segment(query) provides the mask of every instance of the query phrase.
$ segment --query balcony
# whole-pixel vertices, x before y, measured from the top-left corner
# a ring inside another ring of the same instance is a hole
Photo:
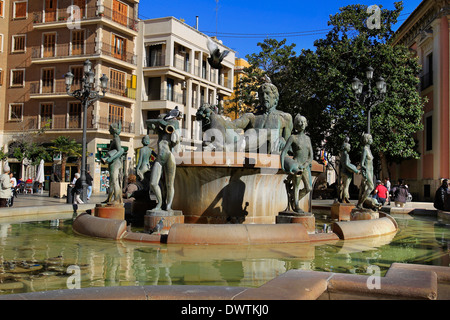
[[[37,81],[30,82],[30,98],[46,98],[68,97],[66,89],[65,79],[58,79],[51,82]],[[133,103],[135,102],[130,100],[136,100],[136,89],[131,88],[127,88],[126,86],[114,81],[109,81],[109,87],[107,93],[108,98],[119,100],[119,101],[129,103]],[[78,84],[74,84],[71,88],[71,92],[81,89],[81,84],[80,81]],[[131,99],[126,101],[125,99]]]
[[[421,91],[423,91],[428,88],[432,86],[433,84],[433,74],[432,72],[424,74],[420,78],[420,87]]]
[[[96,128],[108,131],[110,126],[112,122],[117,122],[117,119],[111,119],[107,117],[99,117],[98,121],[96,121]],[[125,133],[133,133],[134,129],[134,124],[130,122],[121,121],[122,125],[122,132]]]
[[[175,92],[169,92],[166,90],[161,90],[159,96],[148,97],[148,98],[142,101],[142,110],[156,110],[165,109],[170,110],[176,107],[174,106],[186,105],[185,99],[185,95],[183,93]]]
[[[80,57],[85,59],[87,55],[91,55],[98,54],[98,50],[96,50],[96,44],[91,42],[77,45],[70,43],[58,44],[53,47],[36,46],[32,47],[32,53],[31,57],[34,62],[38,60],[51,60],[69,58],[75,58]]]
[[[101,48],[98,48],[96,43],[90,42],[79,44],[68,43],[58,44],[53,47],[36,46],[31,48],[32,50],[32,61],[35,63],[46,63],[50,62],[54,63],[55,61],[62,62],[61,59],[80,60],[78,59],[85,60],[87,56],[103,55],[109,57],[122,61],[135,66],[137,65],[137,56],[131,52],[121,50],[107,43],[101,43]]]
[[[33,12],[33,26],[36,28],[54,28],[60,26],[62,27],[70,25],[73,29],[79,21],[80,24],[90,23],[91,21],[98,22],[95,20],[101,20],[106,22],[113,27],[114,27],[129,31],[130,35],[137,35],[138,27],[138,21],[134,19],[114,11],[110,8],[104,8],[103,12],[99,12],[98,8],[89,8],[80,10],[79,19],[78,21],[77,18],[78,14],[71,12],[70,8],[57,9],[56,12]]]
[[[158,54],[151,58],[148,58],[144,60],[144,68],[149,68],[162,67],[167,66],[166,61],[165,55],[161,54]]]
[[[46,129],[46,131],[73,131],[82,130],[82,115],[54,115],[50,117],[46,117],[46,119],[50,124],[49,128]],[[112,123],[110,119],[106,117],[99,117],[97,121],[92,119],[87,122],[87,129],[95,129],[103,131],[108,131],[111,123]],[[24,130],[26,131],[39,130],[39,124],[45,123],[42,119],[39,122],[39,116],[29,116],[24,118],[24,124],[25,122]],[[130,122],[126,122],[122,121],[122,132],[127,133],[132,133],[134,129],[134,124]]]

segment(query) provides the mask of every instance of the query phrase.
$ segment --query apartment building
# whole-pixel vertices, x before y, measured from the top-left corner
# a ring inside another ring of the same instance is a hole
[[[183,118],[180,124],[182,129],[184,141],[197,141],[201,139],[201,132],[200,123],[194,120],[197,109],[204,103],[215,105],[223,104],[224,98],[233,95],[233,85],[235,52],[214,38],[221,51],[229,49],[230,53],[224,60],[222,70],[212,69],[206,59],[210,56],[207,45],[207,36],[196,29],[173,17],[167,17],[142,21],[139,25],[138,50],[138,83],[137,102],[138,106],[135,117],[139,126],[139,133],[136,138],[136,149],[141,145],[141,137],[147,133],[145,121],[173,109],[177,106],[183,114]],[[156,148],[156,137],[153,136],[151,146]]]
[[[0,110],[5,110],[6,96],[6,88],[5,81],[6,77],[5,74],[8,70],[7,65],[8,50],[9,20],[10,20],[8,6],[7,1],[3,0],[0,0]],[[2,131],[4,126],[5,120],[5,112],[0,112],[0,131]],[[0,142],[3,147],[3,138],[0,134]]]
[[[449,79],[450,72],[449,67],[450,56],[449,51],[449,32],[450,0],[424,0],[420,4],[396,32],[396,39],[394,44],[402,44],[408,47],[418,56],[423,68],[423,72],[420,76],[421,83],[420,90],[422,97],[428,98],[428,102],[425,106],[423,120],[424,130],[418,133],[416,137],[419,143],[420,159],[416,160],[403,161],[400,165],[393,165],[391,169],[392,179],[395,184],[395,179],[401,178],[405,179],[415,200],[429,201],[433,199],[435,191],[440,185],[440,179],[450,177],[450,120],[449,97],[450,84]]]
[[[64,76],[70,70],[74,75],[74,83],[70,91],[80,89],[84,62],[88,58],[92,63],[96,81],[95,86],[99,91],[99,78],[105,73],[109,79],[109,86],[105,97],[87,108],[87,167],[94,179],[94,192],[101,191],[101,175],[107,175],[107,167],[101,164],[96,155],[100,149],[108,147],[111,137],[108,130],[111,123],[121,121],[122,125],[121,141],[127,151],[125,169],[129,166],[134,156],[133,139],[135,133],[134,118],[136,103],[137,58],[135,45],[138,34],[138,23],[137,19],[139,0],[1,0],[0,36],[3,40],[0,53],[0,66],[1,76],[0,97],[3,138],[2,144],[8,146],[17,139],[36,139],[47,143],[59,136],[64,135],[74,139],[81,143],[83,110],[80,102],[67,94]],[[71,180],[79,165],[71,158],[65,173],[67,181]],[[26,178],[22,165],[10,159],[11,166],[18,176]],[[39,137],[32,133],[45,128],[45,133]],[[52,162],[46,165],[46,175],[50,175]]]
[[[234,90],[232,96],[225,99],[225,113],[233,120],[239,118],[239,114],[245,111],[246,106],[242,103],[237,106],[236,103],[231,101],[236,98],[236,94],[240,94]],[[235,58],[234,75],[234,83],[235,87],[241,79],[246,76],[244,69],[249,67],[250,65],[245,59],[241,58]]]

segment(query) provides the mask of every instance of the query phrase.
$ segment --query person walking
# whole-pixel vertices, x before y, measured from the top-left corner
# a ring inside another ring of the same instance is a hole
[[[75,176],[73,181],[72,182],[74,185],[72,190],[73,200],[73,204],[82,204],[84,203],[81,198],[82,189],[82,185],[79,173],[75,173]]]
[[[9,165],[6,164],[3,169],[4,173],[0,175],[0,207],[7,207],[8,203],[8,201],[11,197],[12,193],[12,185],[10,175],[10,169]]]
[[[87,200],[90,200],[90,198],[92,194],[92,185],[93,179],[91,175],[90,176],[90,171],[87,171],[86,174],[87,191]]]
[[[392,195],[393,195],[392,199],[395,203],[396,208],[397,207],[405,207],[405,205],[407,201],[409,193],[408,188],[404,183],[404,179],[399,179],[398,181],[398,185],[393,188],[392,191]]]
[[[10,175],[10,180],[12,185],[11,190],[11,196],[9,206],[12,207],[14,202],[14,198],[17,194],[17,181],[15,177],[13,172],[10,172],[9,177]]]
[[[446,199],[448,192],[448,179],[444,179],[442,182],[441,186],[438,188],[435,194],[434,201],[434,206],[436,209],[444,211],[445,209],[445,205]]]

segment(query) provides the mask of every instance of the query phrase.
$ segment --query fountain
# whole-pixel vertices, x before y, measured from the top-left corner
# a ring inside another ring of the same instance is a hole
[[[368,202],[372,203],[367,195],[370,188],[373,175],[370,148],[371,137],[365,135],[362,166],[363,181],[361,194],[357,207],[351,211],[351,219],[360,221],[336,221],[332,226],[333,232],[318,233],[311,205],[311,191],[317,176],[324,171],[323,166],[314,161],[310,139],[305,133],[307,120],[298,114],[293,121],[291,115],[276,109],[279,97],[277,87],[270,83],[265,83],[259,90],[261,106],[256,113],[248,113],[233,121],[220,115],[207,103],[198,110],[197,120],[202,122],[205,142],[194,152],[181,149],[179,122],[182,113],[176,109],[156,119],[147,120],[148,128],[158,134],[158,154],[149,175],[144,174],[149,165],[140,159],[137,173],[144,185],[149,186],[144,195],[148,200],[150,189],[156,197],[156,206],[148,208],[151,202],[141,201],[132,206],[133,211],[145,212],[144,223],[144,233],[138,233],[126,228],[125,220],[85,214],[75,219],[73,227],[75,232],[91,236],[147,242],[163,242],[181,244],[259,244],[288,243],[361,238],[395,233],[398,227],[394,219],[384,214],[379,214],[377,205],[362,208]],[[342,202],[347,202],[346,179],[344,183]],[[150,157],[144,156],[148,162]]]

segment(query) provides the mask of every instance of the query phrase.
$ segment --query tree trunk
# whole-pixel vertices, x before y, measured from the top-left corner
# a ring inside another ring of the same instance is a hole
[[[388,165],[387,160],[383,152],[379,152],[379,156],[381,161],[381,175],[380,180],[382,181],[386,178],[390,178]]]
[[[61,158],[61,180],[62,182],[66,182],[65,170],[66,168],[67,157],[62,155]]]

